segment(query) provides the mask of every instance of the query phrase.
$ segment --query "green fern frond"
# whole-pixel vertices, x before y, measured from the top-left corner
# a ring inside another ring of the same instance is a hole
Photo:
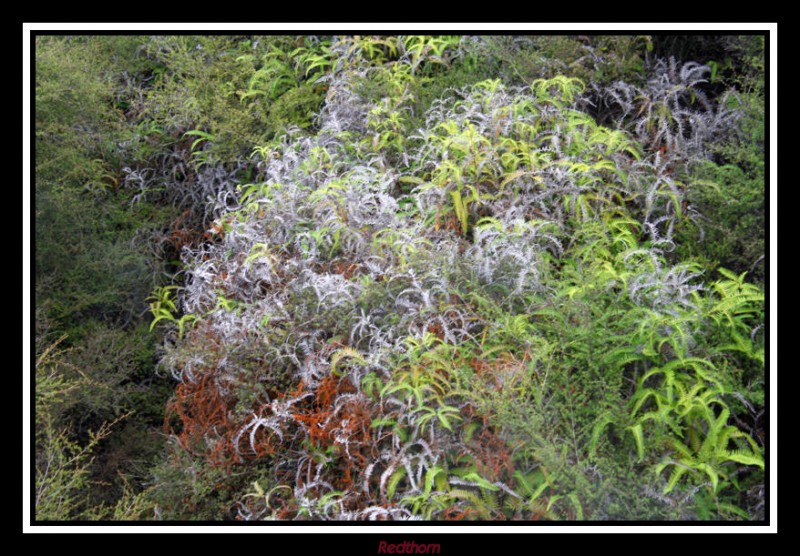
[[[718,502],[718,507],[721,513],[727,512],[741,518],[746,520],[750,518],[749,514],[744,510],[730,503],[724,502]]]
[[[331,357],[331,373],[337,375],[338,375],[337,366],[342,359],[347,358],[354,360],[354,362],[362,366],[367,365],[367,361],[358,350],[348,347],[337,350]]]
[[[635,440],[639,461],[643,460],[644,456],[644,444],[643,431],[641,423],[635,424],[626,428],[630,430]]]
[[[730,451],[726,450],[722,452],[726,460],[732,461],[746,465],[757,466],[763,470],[765,465],[763,457],[751,451],[739,449],[741,450],[732,450]]]
[[[615,422],[614,418],[609,412],[604,412],[598,419],[593,427],[589,445],[589,450],[591,454],[595,454],[596,452],[600,437],[603,432],[609,425]]]
[[[585,88],[585,84],[579,79],[560,75],[550,79],[537,79],[532,83],[531,88],[538,98],[543,101],[552,103],[559,107],[563,107],[568,104],[572,103],[576,95],[580,94]]]
[[[701,463],[696,466],[700,471],[704,471],[711,481],[712,485],[712,491],[716,493],[718,488],[719,482],[719,475],[716,469],[707,463]]]
[[[663,491],[663,494],[667,494],[673,490],[677,485],[683,475],[685,475],[690,469],[681,464],[673,463],[674,467],[673,471],[670,477],[666,486]]]
[[[395,492],[399,483],[405,476],[407,472],[405,467],[400,467],[396,470],[395,470],[387,482],[386,492],[388,501],[394,499]]]

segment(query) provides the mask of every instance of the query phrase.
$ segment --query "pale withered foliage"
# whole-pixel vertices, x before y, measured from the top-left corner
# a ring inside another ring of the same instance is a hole
[[[737,120],[742,116],[738,112],[728,109],[726,96],[716,103],[710,102],[702,86],[707,83],[712,68],[692,61],[681,65],[673,58],[652,61],[647,82],[641,86],[619,81],[606,86],[593,83],[586,98],[587,103],[594,104],[605,113],[616,114],[616,126],[633,133],[641,143],[661,152],[677,163],[691,163],[707,155],[709,145],[737,132]]]

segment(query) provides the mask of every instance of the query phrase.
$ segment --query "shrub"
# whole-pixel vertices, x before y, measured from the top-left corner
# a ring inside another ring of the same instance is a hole
[[[169,345],[163,363],[180,382],[170,409],[176,450],[201,459],[208,470],[240,470],[244,475],[230,489],[244,494],[231,507],[241,519],[396,519],[613,518],[635,510],[650,516],[748,517],[734,496],[737,475],[759,476],[761,445],[728,419],[731,400],[752,397],[733,369],[758,349],[747,343],[744,359],[723,346],[756,326],[761,298],[754,286],[721,282],[709,290],[697,265],[669,263],[685,201],[683,189],[660,159],[660,142],[602,126],[581,110],[583,82],[563,75],[534,81],[530,87],[510,88],[495,79],[451,92],[432,104],[419,132],[401,137],[406,88],[376,103],[363,95],[366,75],[399,75],[417,63],[395,43],[373,39],[333,44],[328,96],[316,135],[292,134],[259,149],[258,180],[240,187],[239,199],[222,210],[213,227],[215,241],[183,252],[187,279],[178,296],[182,310],[197,320]],[[696,159],[703,154],[678,129],[674,149]],[[634,469],[650,473],[642,484],[633,486]],[[711,362],[725,350],[725,364]]]

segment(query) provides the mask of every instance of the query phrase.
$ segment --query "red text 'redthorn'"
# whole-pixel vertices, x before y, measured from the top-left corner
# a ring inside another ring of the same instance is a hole
[[[419,544],[413,541],[404,541],[401,543],[389,543],[383,540],[379,542],[378,549],[379,554],[441,554],[441,547],[439,543]]]

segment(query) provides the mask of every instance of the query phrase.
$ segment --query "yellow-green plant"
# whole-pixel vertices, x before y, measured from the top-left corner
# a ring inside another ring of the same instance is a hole
[[[182,337],[186,328],[187,324],[199,320],[194,314],[186,314],[177,319],[176,314],[178,310],[171,293],[178,289],[178,286],[171,285],[157,288],[149,298],[151,314],[155,317],[150,326],[151,332],[159,321],[166,320],[175,323],[178,327],[180,337]]]

